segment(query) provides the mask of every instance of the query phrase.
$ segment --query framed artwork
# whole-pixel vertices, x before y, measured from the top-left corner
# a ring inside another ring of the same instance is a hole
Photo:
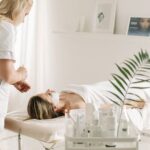
[[[116,11],[116,0],[97,0],[96,5],[94,16],[93,31],[95,32],[112,33],[114,32],[115,19]]]
[[[128,27],[127,33],[128,35],[143,36],[150,36],[150,17],[130,17]]]

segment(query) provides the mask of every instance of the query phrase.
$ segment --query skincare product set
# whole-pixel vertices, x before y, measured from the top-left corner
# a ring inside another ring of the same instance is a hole
[[[69,149],[75,148],[75,150],[82,149],[88,149],[93,150],[97,148],[102,148],[104,149],[113,148],[117,149],[117,141],[124,142],[128,139],[128,143],[129,141],[130,138],[129,133],[129,127],[128,122],[124,119],[122,119],[120,126],[120,133],[118,138],[117,136],[118,118],[117,111],[118,111],[115,106],[110,107],[96,110],[92,104],[86,104],[86,109],[78,109],[72,110],[68,113],[66,113],[66,150],[71,150]],[[136,137],[132,139],[132,141],[134,146],[132,147],[136,147],[137,143],[137,139]]]

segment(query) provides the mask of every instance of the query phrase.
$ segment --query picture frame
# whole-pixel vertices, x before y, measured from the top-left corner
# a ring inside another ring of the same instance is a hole
[[[95,10],[94,16],[93,27],[93,32],[109,33],[113,33],[114,31],[115,22],[116,12],[116,6],[117,0],[97,0]]]
[[[150,16],[132,16],[129,18],[127,30],[127,35],[138,36],[142,36],[149,37],[150,35]]]

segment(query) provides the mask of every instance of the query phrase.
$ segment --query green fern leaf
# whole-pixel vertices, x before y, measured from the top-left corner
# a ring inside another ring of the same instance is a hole
[[[145,82],[150,82],[150,80],[142,80],[138,81],[132,82],[132,84],[144,83]]]
[[[135,87],[129,87],[132,89],[149,89],[150,87],[139,87],[133,86]]]
[[[128,63],[131,65],[133,65],[131,66],[135,69],[136,69],[138,68],[134,65],[135,64],[128,60],[124,61]]]
[[[141,67],[142,69],[146,69],[150,70],[150,67]]]
[[[127,68],[123,67],[122,69],[132,78],[133,77],[130,72]]]
[[[110,82],[117,91],[123,96],[125,96],[123,92],[121,90],[116,84],[111,81]]]
[[[134,73],[134,69],[132,67],[129,63],[124,62],[124,63],[130,70],[130,72],[131,70],[133,74]]]
[[[137,53],[139,54],[139,57],[140,59],[142,63],[143,59],[141,52]]]
[[[110,93],[115,96],[115,97],[123,102],[122,98],[120,96],[113,92],[109,91],[108,92]]]
[[[133,59],[128,59],[133,63],[135,63],[133,64],[137,67],[140,65]]]
[[[135,58],[140,65],[141,63],[141,62],[137,55],[134,55]]]
[[[129,80],[128,74],[118,65],[116,64],[117,67],[124,77],[128,80]]]
[[[126,89],[123,85],[121,81],[115,76],[114,75],[112,76],[114,79],[123,90],[127,90]]]
[[[123,79],[124,78],[116,74],[112,74],[112,76],[116,76],[117,77],[127,86],[128,86],[127,82]]]
[[[104,96],[112,102],[119,106],[123,106],[111,98],[107,96]]]
[[[142,100],[142,98],[138,95],[134,93],[128,93],[128,95],[131,95],[136,97],[140,99],[138,100]]]
[[[135,75],[148,78],[150,77],[147,75],[141,74],[139,73]]]

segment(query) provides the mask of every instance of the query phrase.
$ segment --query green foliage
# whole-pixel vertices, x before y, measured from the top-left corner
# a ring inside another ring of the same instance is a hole
[[[112,74],[112,76],[113,80],[110,80],[110,82],[114,88],[116,92],[108,91],[112,96],[113,94],[114,99],[110,98],[108,99],[110,100],[116,104],[120,106],[122,106],[124,105],[124,101],[128,99],[129,100],[134,101],[139,100],[139,101],[143,99],[136,93],[132,92],[134,88],[135,89],[139,89],[139,90],[143,89],[150,88],[150,84],[149,85],[146,83],[150,83],[150,59],[148,52],[146,51],[141,50],[138,54],[134,55],[134,57],[124,61],[122,65],[122,66],[115,64],[119,71],[119,74]],[[135,97],[131,99],[127,98],[132,96],[131,95]],[[145,83],[149,86],[144,86],[144,84]]]
[[[125,103],[125,100],[136,101],[143,101],[142,96],[141,98],[137,91],[137,90],[141,90],[145,89],[150,88],[150,58],[148,52],[146,51],[141,50],[141,51],[134,55],[133,58],[126,60],[122,63],[122,66],[116,64],[117,69],[118,67],[119,73],[120,74],[112,74],[112,76],[113,80],[110,80],[110,82],[114,88],[115,90],[115,92],[111,91],[107,91],[114,97],[112,98],[111,96],[111,98],[107,96],[108,99],[115,104],[120,106],[121,108],[121,113],[120,113],[118,126],[117,133],[117,137],[119,134],[121,119],[122,114]],[[136,88],[136,93],[135,91]]]

